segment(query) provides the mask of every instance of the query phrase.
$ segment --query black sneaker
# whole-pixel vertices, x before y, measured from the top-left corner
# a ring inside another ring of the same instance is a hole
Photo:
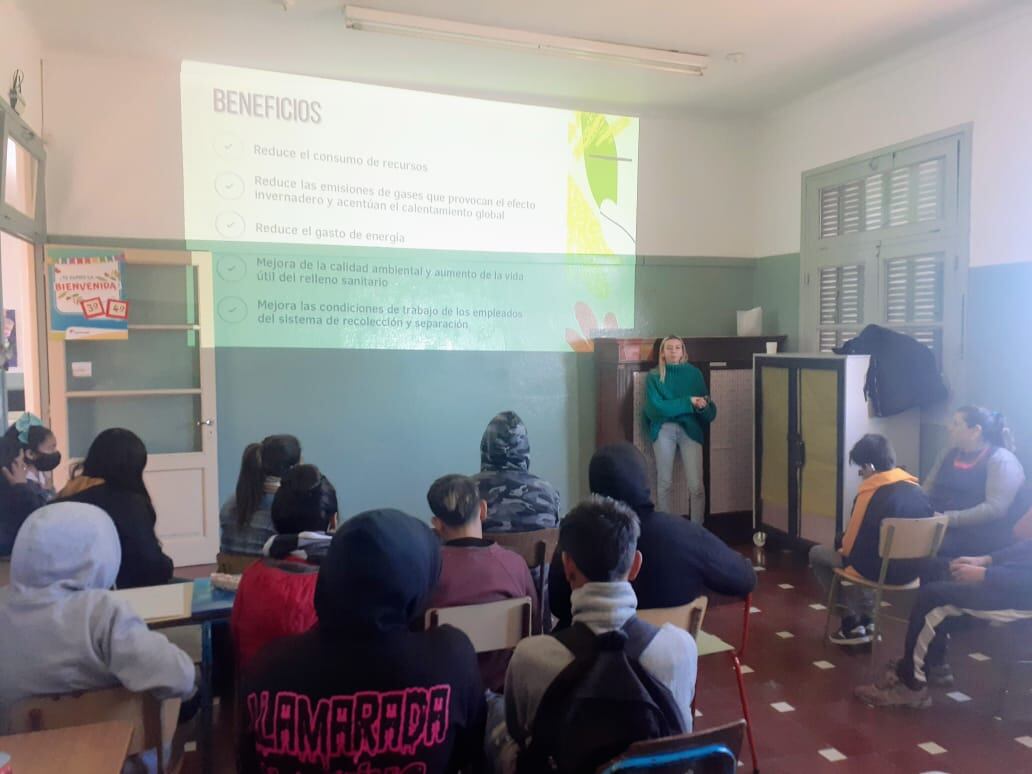
[[[855,624],[851,622],[844,622],[837,632],[829,636],[829,640],[833,643],[839,645],[860,645],[870,643],[873,637],[864,625],[859,623]]]
[[[940,665],[926,666],[926,675],[927,681],[930,685],[938,687],[951,687],[954,683],[954,677],[950,665],[945,663]]]

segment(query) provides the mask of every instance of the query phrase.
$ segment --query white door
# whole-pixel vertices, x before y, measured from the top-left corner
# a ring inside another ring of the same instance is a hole
[[[49,351],[51,371],[52,424],[66,459],[73,463],[82,459],[95,435],[109,427],[125,427],[139,435],[149,450],[145,479],[157,513],[157,535],[177,566],[213,563],[218,549],[218,492],[214,346],[211,313],[211,257],[209,253],[109,248],[48,247],[48,263],[62,257],[123,254],[125,261],[123,280],[130,305],[128,340],[51,340]],[[63,466],[55,482],[59,488],[68,479],[69,467]]]

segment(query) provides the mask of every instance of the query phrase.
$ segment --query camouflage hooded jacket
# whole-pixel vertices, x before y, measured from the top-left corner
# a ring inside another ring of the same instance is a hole
[[[481,441],[481,472],[473,477],[478,483],[481,496],[488,502],[488,517],[484,527],[486,532],[522,532],[558,526],[559,516],[559,493],[552,484],[529,472],[529,442],[526,428],[519,416],[512,411],[497,414],[487,426]]]

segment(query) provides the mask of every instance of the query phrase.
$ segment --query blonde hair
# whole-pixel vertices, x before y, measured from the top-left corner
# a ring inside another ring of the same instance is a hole
[[[684,347],[684,343],[680,336],[671,335],[663,338],[659,344],[658,371],[661,382],[665,382],[666,370],[667,365],[664,352],[664,348],[666,343],[671,340],[679,340],[682,344],[682,358],[678,364],[686,362],[687,358],[687,354]]]

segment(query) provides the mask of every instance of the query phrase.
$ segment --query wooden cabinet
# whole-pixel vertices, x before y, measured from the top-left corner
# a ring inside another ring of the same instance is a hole
[[[701,370],[718,410],[718,415],[707,436],[704,452],[704,469],[709,513],[713,515],[751,515],[753,502],[752,483],[753,406],[752,361],[755,354],[764,353],[769,342],[784,346],[785,336],[764,337],[723,337],[683,338],[688,359]],[[641,417],[644,395],[644,378],[658,362],[658,338],[595,339],[596,376],[598,399],[596,446],[622,441],[633,442],[647,459],[652,489],[655,494],[655,466],[651,443],[645,434]],[[688,499],[678,456],[674,473],[673,511],[688,512]]]
[[[868,355],[763,355],[755,356],[755,511],[757,528],[776,531],[797,539],[828,544],[845,529],[859,482],[856,470],[849,470],[848,455],[853,445],[867,432],[885,435],[894,447],[898,464],[912,471],[918,471],[920,414],[917,408],[891,417],[876,417],[871,411],[863,392],[869,360]]]

